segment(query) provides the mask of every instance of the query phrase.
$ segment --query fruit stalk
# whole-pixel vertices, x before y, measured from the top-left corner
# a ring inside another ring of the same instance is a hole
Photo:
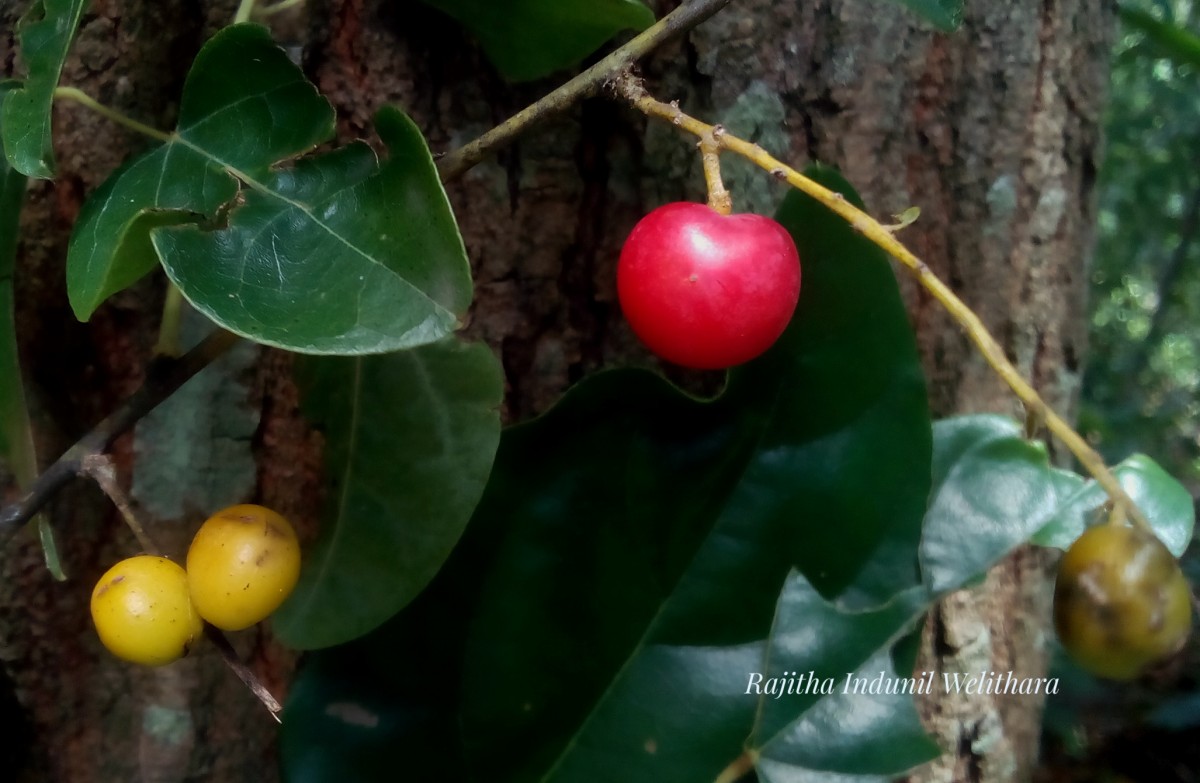
[[[924,262],[894,237],[893,231],[845,200],[843,196],[820,185],[774,157],[761,147],[723,131],[713,134],[719,128],[686,115],[677,105],[660,102],[647,92],[641,80],[626,73],[612,82],[612,91],[648,116],[663,120],[702,139],[710,139],[722,149],[742,156],[780,180],[812,197],[846,220],[857,230],[901,263],[944,308],[964,330],[988,363],[1021,401],[1029,414],[1044,421],[1048,429],[1066,446],[1111,498],[1115,509],[1124,511],[1135,524],[1147,531],[1153,531],[1147,520],[1096,451],[1048,405],[1008,359],[1003,349],[972,310],[928,268]]]
[[[719,136],[725,132],[721,126],[715,126],[712,131],[701,137],[698,146],[701,152],[708,195],[708,206],[721,215],[730,215],[732,211],[732,199],[729,191],[725,188],[721,174],[719,157],[720,149]]]
[[[144,553],[161,555],[161,551],[149,535],[133,510],[130,500],[118,483],[114,466],[111,459],[106,454],[88,454],[81,459],[79,474],[92,478],[118,509],[127,525],[132,531]]]
[[[226,664],[268,710],[277,723],[282,723],[280,716],[283,707],[258,678],[240,659],[226,636],[217,628],[206,622],[204,626],[204,634],[215,646]]]

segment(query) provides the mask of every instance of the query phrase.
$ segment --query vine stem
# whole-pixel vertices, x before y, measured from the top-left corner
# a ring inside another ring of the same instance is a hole
[[[250,20],[252,13],[253,15],[256,0],[241,0],[234,17],[233,23],[236,24],[244,23]]]
[[[531,126],[567,109],[580,100],[598,92],[604,85],[627,71],[634,61],[648,54],[668,40],[689,30],[711,17],[727,5],[732,0],[693,0],[682,5],[598,62],[544,97],[473,141],[446,155],[439,161],[438,167],[443,183],[456,179],[498,149],[511,143]]]
[[[691,117],[674,105],[655,100],[645,89],[640,79],[625,74],[612,82],[614,92],[646,115],[666,121],[702,139],[710,138],[722,149],[742,156],[780,180],[807,194],[850,223],[854,228],[897,260],[915,276],[920,285],[932,295],[964,330],[988,363],[1024,405],[1029,415],[1044,422],[1046,427],[1066,446],[1111,498],[1115,509],[1125,512],[1135,524],[1152,533],[1149,523],[1097,452],[1047,404],[1008,359],[1003,349],[974,312],[927,267],[925,263],[894,237],[893,231],[847,201],[842,194],[831,191],[775,158],[761,147],[724,132],[713,133],[719,128]]]
[[[173,138],[172,134],[166,133],[137,121],[101,103],[77,88],[59,86],[54,91],[54,98],[70,100],[80,104],[125,127],[149,137],[165,143],[171,142]]]
[[[714,781],[714,783],[735,783],[743,778],[753,770],[757,762],[757,753],[748,750],[741,754],[722,771]]]
[[[53,495],[81,471],[83,463],[88,456],[105,452],[122,432],[127,430],[196,374],[225,353],[239,340],[237,336],[219,328],[179,359],[160,357],[152,362],[147,371],[147,377],[141,388],[71,447],[33,481],[26,495],[15,503],[0,508],[0,544],[13,534],[47,504]]]

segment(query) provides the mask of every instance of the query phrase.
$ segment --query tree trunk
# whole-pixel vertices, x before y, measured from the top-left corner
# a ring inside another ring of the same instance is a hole
[[[1092,193],[1114,8],[1095,0],[968,2],[964,27],[952,36],[932,32],[899,6],[879,0],[736,0],[715,19],[644,63],[650,89],[800,164],[816,159],[841,168],[877,216],[920,205],[921,219],[901,235],[981,316],[1053,405],[1068,413],[1073,409],[1083,334],[1084,271],[1093,221]],[[702,198],[703,179],[692,141],[607,99],[594,98],[468,173],[449,188],[475,272],[477,298],[467,332],[491,344],[505,363],[509,422],[546,410],[568,385],[603,366],[650,362],[619,317],[613,270],[620,244],[639,215],[665,200]],[[108,658],[91,632],[87,606],[91,586],[105,568],[137,548],[106,500],[85,486],[73,486],[49,511],[62,539],[70,582],[50,580],[31,535],[13,540],[0,558],[0,655],[32,737],[18,779],[30,781],[269,781],[276,777],[273,722],[210,651],[163,670],[141,671]],[[153,344],[163,292],[160,274],[114,298],[86,325],[77,324],[66,304],[62,275],[68,229],[85,195],[143,142],[95,115],[71,106],[55,110],[59,179],[30,188],[16,283],[22,356],[34,398],[42,462],[59,453],[137,385]],[[412,114],[436,152],[454,149],[545,93],[560,81],[506,86],[455,23],[413,0],[310,0],[309,9],[275,24],[280,40],[303,46],[305,68],[338,109],[341,139],[370,134],[373,110],[393,102]],[[194,428],[188,453],[222,435],[221,457],[174,478],[156,468],[179,456],[169,422],[119,441],[115,458],[163,539],[177,552],[215,499],[261,499],[310,529],[314,525],[319,448],[298,413],[286,354],[252,350],[216,371],[243,394],[209,400],[212,418],[235,427]],[[233,13],[232,2],[199,5],[178,0],[96,0],[82,27],[63,80],[144,121],[169,128],[191,53]],[[1014,671],[1034,677],[1044,668],[1049,589],[1045,558],[1026,551],[994,571],[985,589],[953,595],[933,616],[926,631],[925,669]],[[1024,780],[1035,760],[1041,706],[1035,698],[939,697],[924,709],[950,753],[915,780]],[[985,411],[1017,412],[1011,398],[933,301],[905,285],[938,415]],[[781,184],[732,161],[726,177],[739,210],[769,212],[784,193]],[[263,632],[240,634],[239,647],[276,692],[284,691],[294,660]],[[14,69],[13,41],[0,38],[0,64]],[[22,10],[10,2],[0,12],[5,30]]]

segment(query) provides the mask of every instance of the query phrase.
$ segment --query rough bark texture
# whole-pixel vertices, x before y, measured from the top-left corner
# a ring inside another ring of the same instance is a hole
[[[797,162],[817,160],[842,168],[877,216],[920,205],[923,216],[901,236],[981,314],[1017,363],[1061,411],[1073,408],[1082,338],[1084,270],[1093,215],[1091,195],[1114,9],[1108,0],[969,1],[963,30],[951,36],[936,33],[897,6],[878,0],[735,0],[729,10],[644,65],[650,89]],[[613,273],[619,245],[639,215],[664,200],[700,197],[703,181],[691,141],[599,98],[533,133],[449,188],[476,274],[477,298],[469,331],[493,345],[506,366],[510,421],[544,411],[570,383],[604,365],[649,362],[617,315]],[[35,738],[22,765],[22,781],[266,781],[275,778],[270,720],[210,653],[166,671],[139,672],[105,657],[89,628],[86,596],[100,571],[135,547],[103,499],[89,489],[72,489],[51,511],[64,540],[72,581],[57,585],[46,576],[33,540],[14,541],[0,559],[0,658]],[[104,306],[88,326],[77,325],[66,306],[62,274],[67,232],[84,195],[142,141],[76,107],[56,111],[60,178],[30,190],[17,282],[22,351],[37,402],[41,453],[55,455],[137,383],[156,329],[162,280],[148,280]],[[557,81],[509,87],[451,21],[411,0],[310,0],[309,16],[282,20],[281,35],[304,45],[304,66],[339,110],[341,138],[369,135],[373,110],[390,101],[411,112],[437,152],[454,148],[548,91]],[[169,127],[186,65],[208,31],[232,15],[231,3],[198,5],[180,0],[97,0],[88,15],[64,79],[137,118]],[[1011,671],[1035,677],[1043,668],[1049,590],[1045,560],[1026,551],[996,570],[982,589],[954,595],[930,618],[923,669]],[[924,710],[951,753],[915,778],[922,781],[1025,780],[1035,757],[1041,703],[1031,698],[939,697]],[[258,413],[256,496],[310,524],[318,448],[297,413],[287,356],[271,352],[259,364],[246,396]],[[935,303],[906,285],[937,413],[1015,411],[1010,398]],[[729,163],[726,177],[739,210],[770,211],[783,186],[741,164]],[[293,660],[264,637],[250,637],[241,644],[277,691],[284,689]],[[162,522],[181,547],[201,513],[191,509]],[[135,448],[127,438],[117,452],[125,476],[136,473]],[[0,5],[0,24],[8,31],[22,4]],[[13,71],[12,41],[0,37],[0,64]]]

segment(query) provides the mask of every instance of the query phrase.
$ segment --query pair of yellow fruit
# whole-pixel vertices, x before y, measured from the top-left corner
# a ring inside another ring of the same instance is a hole
[[[165,557],[144,554],[119,562],[103,575],[92,592],[91,607],[93,621],[103,645],[118,658],[148,666],[161,666],[181,658],[202,634],[204,621],[226,631],[242,630],[263,620],[282,604],[298,581],[301,551],[293,528],[281,515],[263,506],[245,504],[224,509],[208,519],[197,532],[187,553],[186,570]]]

